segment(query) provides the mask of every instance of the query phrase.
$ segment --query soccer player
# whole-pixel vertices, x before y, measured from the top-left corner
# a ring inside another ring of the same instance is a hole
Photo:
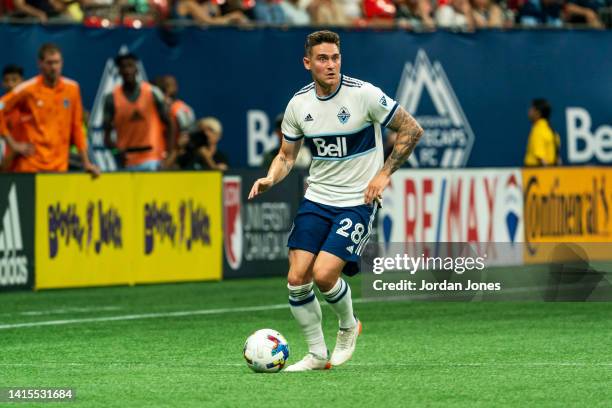
[[[122,78],[122,84],[117,86],[106,98],[104,107],[103,124],[105,135],[105,143],[108,148],[118,147],[124,159],[122,165],[127,169],[133,171],[155,171],[169,166],[174,159],[175,129],[169,118],[164,96],[158,88],[145,81],[139,81],[137,77],[138,71],[138,58],[132,53],[118,55],[115,59],[115,63]],[[117,134],[116,145],[111,138],[111,131],[114,126]]]
[[[250,190],[249,199],[256,197],[281,181],[291,170],[303,141],[309,146],[313,157],[307,191],[298,211],[288,240],[289,254],[288,288],[291,312],[301,327],[308,344],[309,352],[302,360],[288,367],[286,371],[303,371],[323,369],[342,364],[351,359],[362,324],[354,315],[350,287],[341,277],[342,272],[350,276],[358,272],[359,258],[369,238],[377,207],[375,203],[389,184],[391,174],[397,170],[411,154],[423,131],[416,121],[399,105],[372,84],[341,75],[340,40],[338,34],[328,31],[319,31],[308,35],[305,46],[304,67],[311,72],[314,82],[304,87],[295,94],[287,106],[282,124],[283,142],[279,153],[271,164],[267,177],[258,179]],[[322,317],[320,305],[313,291],[313,281],[340,321],[335,348],[329,357],[321,325]],[[382,125],[398,133],[393,151],[383,165]]]
[[[89,161],[87,149],[87,141],[82,128],[82,104],[79,85],[74,81],[61,75],[63,64],[61,51],[57,45],[45,44],[39,50],[38,57],[39,75],[18,85],[0,99],[0,129],[8,141],[10,137],[7,122],[12,112],[19,110],[21,128],[19,138],[21,144],[11,146],[17,154],[12,165],[12,171],[23,172],[68,171],[69,150],[71,143],[76,145],[82,160],[84,170],[95,176],[99,175],[99,169]]]

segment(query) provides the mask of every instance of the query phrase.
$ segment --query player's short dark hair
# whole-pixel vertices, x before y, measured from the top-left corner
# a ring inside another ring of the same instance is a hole
[[[130,60],[135,61],[133,62],[137,62],[139,61],[138,57],[133,53],[129,52],[127,53],[123,53],[116,56],[114,60],[116,66],[119,67],[123,61]]]
[[[24,71],[22,67],[14,64],[9,64],[5,66],[4,67],[2,71],[2,77],[3,77],[10,74],[16,74],[23,78],[24,74]]]
[[[338,34],[334,32],[327,30],[323,30],[321,31],[317,31],[310,34],[307,37],[305,45],[305,55],[309,55],[312,48],[317,45],[325,43],[332,43],[337,45],[338,49],[340,49],[340,38]]]
[[[42,61],[45,57],[48,54],[59,53],[61,56],[61,50],[58,45],[57,45],[53,43],[45,43],[39,48],[38,55],[38,59]]]
[[[551,114],[552,111],[550,103],[545,99],[543,98],[537,98],[532,101],[532,107],[538,111],[541,117],[549,121]]]

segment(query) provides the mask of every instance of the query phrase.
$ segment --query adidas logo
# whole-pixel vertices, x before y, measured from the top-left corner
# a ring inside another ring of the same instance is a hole
[[[23,251],[23,244],[19,214],[19,209],[15,184],[12,184],[8,195],[8,206],[5,211],[2,218],[2,224],[0,232],[0,286],[10,286],[20,284],[26,284],[28,280],[28,260],[26,256],[18,255],[18,251]]]
[[[314,120],[312,116],[309,114],[308,113],[304,120],[306,122],[312,122]]]
[[[387,105],[387,101],[384,95],[383,95],[380,100],[381,101],[379,101],[381,105],[386,107]]]

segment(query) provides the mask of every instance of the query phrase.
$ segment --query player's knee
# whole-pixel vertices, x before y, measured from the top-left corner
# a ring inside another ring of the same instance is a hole
[[[295,268],[290,268],[287,279],[289,285],[294,286],[298,286],[306,284],[312,282],[312,278],[307,272],[309,271],[301,271]]]
[[[314,281],[317,286],[321,291],[326,292],[332,289],[336,283],[338,279],[337,274],[327,268],[319,267],[315,267],[314,271]]]

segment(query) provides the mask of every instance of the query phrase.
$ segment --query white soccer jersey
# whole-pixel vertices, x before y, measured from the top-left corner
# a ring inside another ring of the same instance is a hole
[[[381,126],[386,126],[392,119],[398,107],[397,103],[372,84],[342,75],[339,87],[334,93],[324,98],[316,96],[314,83],[309,84],[296,93],[288,104],[281,126],[285,141],[294,142],[304,138],[312,154],[312,161],[305,198],[315,202],[340,207],[356,206],[364,204],[364,193],[368,184],[383,166],[383,148]]]

